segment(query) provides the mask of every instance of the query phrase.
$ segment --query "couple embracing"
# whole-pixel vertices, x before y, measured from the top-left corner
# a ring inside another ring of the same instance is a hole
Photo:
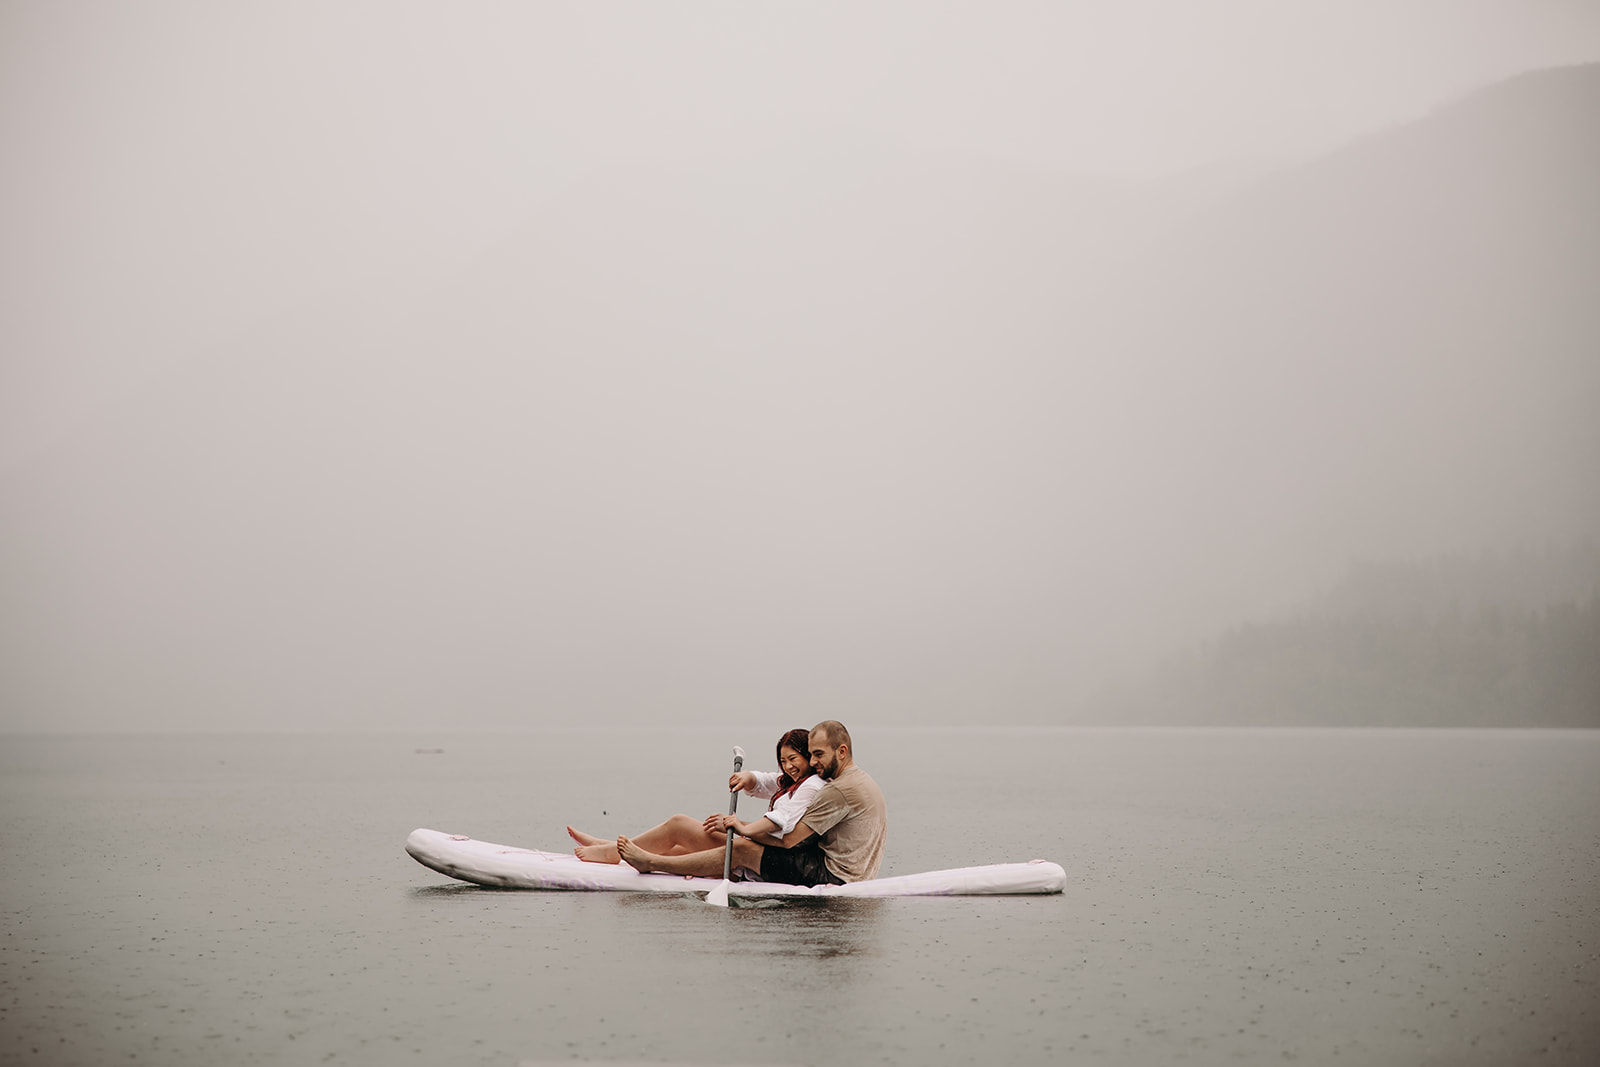
[[[722,874],[727,834],[733,834],[732,865],[750,879],[796,885],[841,884],[875,878],[882,860],[887,827],[886,805],[881,791],[871,777],[854,762],[849,732],[841,723],[829,719],[810,730],[792,729],[776,745],[781,774],[741,771],[730,776],[729,788],[771,801],[766,815],[747,823],[730,815],[714,814],[701,821],[681,814],[633,837],[621,835],[612,842],[568,827],[568,832],[579,844],[574,853],[586,861],[609,863],[626,862],[640,871],[716,877]]]

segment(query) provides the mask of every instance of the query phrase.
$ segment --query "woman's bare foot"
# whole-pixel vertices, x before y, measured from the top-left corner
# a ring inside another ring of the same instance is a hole
[[[616,842],[603,842],[598,844],[581,845],[573,850],[575,855],[581,860],[598,863],[617,864],[621,863]]]
[[[619,836],[616,843],[616,847],[621,859],[642,873],[649,873],[656,869],[652,861],[656,861],[660,858],[641,849],[625,836]]]
[[[587,846],[602,845],[609,845],[615,843],[607,839],[596,837],[567,825],[566,830],[570,837],[581,845]],[[609,862],[618,862],[614,860]]]

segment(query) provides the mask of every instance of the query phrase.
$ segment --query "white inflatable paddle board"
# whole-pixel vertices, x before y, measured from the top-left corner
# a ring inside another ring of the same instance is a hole
[[[478,885],[501,888],[589,891],[622,891],[668,893],[705,893],[722,885],[722,879],[639,872],[629,865],[584,862],[573,855],[500,845],[428,829],[417,829],[408,836],[405,850],[421,864],[447,876]],[[1055,863],[1037,859],[1028,862],[987,865],[896,876],[841,885],[797,886],[752,881],[734,882],[729,893],[734,897],[804,897],[821,896],[866,897],[1037,894],[1063,893],[1066,879],[1064,869]]]

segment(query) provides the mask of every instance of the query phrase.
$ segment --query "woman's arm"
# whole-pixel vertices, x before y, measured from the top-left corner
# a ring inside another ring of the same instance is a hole
[[[753,821],[747,822],[739,820],[734,816],[719,814],[714,814],[707,817],[703,824],[704,830],[709,833],[729,831],[767,845],[781,845],[781,828],[767,816],[763,816]]]
[[[816,795],[826,783],[820,776],[812,775],[800,784],[792,793],[778,801],[766,815],[749,822],[743,822],[732,816],[722,815],[709,816],[703,825],[708,833],[730,829],[736,834],[754,839],[763,844],[782,844],[781,839],[792,832]]]
[[[734,773],[729,780],[729,790],[741,790],[753,798],[768,799],[777,792],[777,785],[780,775],[772,772],[740,771]]]

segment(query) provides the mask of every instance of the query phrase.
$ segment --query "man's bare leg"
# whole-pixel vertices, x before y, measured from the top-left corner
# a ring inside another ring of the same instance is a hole
[[[633,842],[646,852],[666,856],[676,856],[712,849],[719,850],[724,847],[724,836],[719,833],[706,833],[702,822],[681,814],[631,838]],[[617,864],[621,861],[616,842],[593,838],[573,850],[576,856],[588,862]],[[578,833],[569,828],[569,834],[580,841],[591,836],[578,837]]]
[[[617,839],[616,847],[622,860],[644,873],[655,871],[684,875],[720,877],[723,870],[725,849],[721,847],[677,855],[664,855],[641,848],[635,840],[622,836]],[[733,866],[759,871],[764,847],[743,837],[734,837]]]

